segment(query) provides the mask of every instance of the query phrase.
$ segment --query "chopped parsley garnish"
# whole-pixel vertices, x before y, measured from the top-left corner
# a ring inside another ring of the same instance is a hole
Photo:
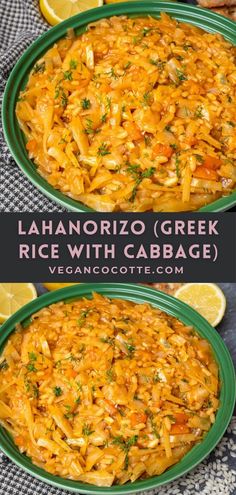
[[[133,202],[136,196],[138,188],[143,179],[148,178],[149,178],[153,175],[155,171],[155,167],[151,167],[143,172],[141,170],[139,165],[133,165],[129,164],[127,171],[128,172],[132,175],[132,177],[135,181],[135,185],[132,192],[130,199],[130,202]]]
[[[176,423],[176,420],[174,416],[172,415],[168,415],[166,416],[172,423]]]
[[[165,126],[165,130],[169,132],[170,130],[171,132],[171,127],[172,126],[169,125]]]
[[[92,434],[93,432],[94,434],[94,432],[88,424],[86,424],[83,426],[82,433],[83,435],[88,436]]]
[[[31,361],[36,361],[37,359],[37,357],[35,353],[31,352],[29,354],[28,352],[29,358]]]
[[[66,107],[68,103],[68,98],[64,90],[61,86],[58,86],[56,89],[54,98],[57,99],[60,97],[61,101],[61,105],[64,107]]]
[[[231,121],[227,121],[227,124],[233,127],[235,127],[235,123]]]
[[[32,362],[27,365],[27,370],[30,372],[36,372],[37,370]]]
[[[39,390],[37,386],[38,385],[33,385],[32,388],[34,398],[38,398],[39,396]]]
[[[107,119],[107,115],[109,114],[106,113],[102,115],[101,120],[102,123],[105,123]]]
[[[183,47],[184,50],[187,51],[191,48],[193,48],[191,44],[184,44]]]
[[[213,405],[211,399],[208,399],[208,400],[205,405],[207,409],[212,407]]]
[[[117,406],[117,409],[119,413],[122,417],[125,417],[126,415],[123,409],[121,408],[123,407]]]
[[[29,392],[30,390],[31,382],[29,380],[25,379],[24,382],[26,391]]]
[[[118,77],[114,70],[113,66],[108,73],[108,76],[115,78],[113,79],[118,79]]]
[[[109,150],[109,145],[104,142],[103,142],[98,149],[97,155],[98,154],[100,156],[104,156],[110,154],[111,154]]]
[[[56,397],[58,397],[62,395],[62,389],[59,387],[57,386],[53,388],[53,391]]]
[[[71,411],[71,407],[70,405],[66,405],[64,406],[65,408],[68,412],[63,416],[67,419],[73,419],[74,417],[75,415],[76,417],[76,413],[75,413]]]
[[[28,353],[30,361],[27,365],[27,370],[30,372],[35,372],[38,370],[35,367],[34,363],[37,359],[37,357],[35,353],[33,352],[29,352],[31,353]]]
[[[112,337],[101,337],[100,340],[101,342],[111,344],[109,345],[114,345],[114,338]]]
[[[198,106],[194,114],[195,118],[201,118],[203,117],[203,113],[202,110],[203,110],[201,106]]]
[[[70,62],[70,67],[73,71],[74,70],[77,68],[78,64],[78,62],[77,61],[72,59]]]
[[[151,59],[153,58],[149,59],[149,61],[152,65],[156,66],[159,70],[163,70],[164,67],[166,62],[164,61],[163,61],[156,59]]]
[[[124,70],[128,70],[130,68],[131,64],[130,60],[129,62],[126,63],[124,67]]]
[[[76,383],[78,390],[79,391],[81,392],[82,390],[82,385],[78,380]]]
[[[99,130],[101,129],[94,129],[93,126],[93,121],[90,119],[86,119],[86,129],[83,131],[87,134],[95,134],[101,131]]]
[[[171,143],[170,146],[173,150],[177,150],[177,145],[175,143]]]
[[[81,402],[81,400],[80,395],[75,401],[75,402],[78,406]]]
[[[62,139],[57,143],[60,144],[66,144],[67,142],[68,141],[64,138],[60,138]],[[67,316],[67,312],[64,312],[65,316]]]
[[[145,412],[147,415],[149,419],[151,425],[152,431],[155,436],[155,437],[159,439],[160,437],[160,436],[157,430],[156,425],[154,421],[153,414],[151,410],[147,409],[146,408]]]
[[[179,82],[183,82],[183,81],[187,80],[187,76],[184,73],[184,72],[179,69],[176,69],[176,74],[178,78]]]
[[[76,413],[71,412],[67,412],[69,413],[64,414],[64,417],[69,420],[69,419],[73,419],[74,417],[75,415],[76,417]]]
[[[43,60],[43,62],[39,64],[40,63],[36,63],[33,69],[32,74],[43,73],[45,70],[45,63]]]
[[[63,74],[65,80],[67,80],[72,81],[73,77],[72,75],[72,71],[65,71]]]
[[[80,316],[77,322],[79,324],[77,325],[81,325],[83,324],[85,319],[86,319],[88,315],[92,310],[93,309],[89,309],[81,311]]]
[[[204,159],[202,155],[196,154],[194,155],[199,162],[202,163],[204,162]]]
[[[114,381],[115,378],[113,369],[111,368],[107,370],[106,373],[107,378],[108,382],[112,383],[110,382]]]
[[[106,97],[106,109],[109,110],[110,110],[111,106],[111,98],[110,97]]]
[[[147,104],[148,106],[152,103],[153,99],[151,93],[150,95],[150,91],[146,92],[145,92],[143,96],[143,100],[146,106]]]
[[[6,359],[4,359],[0,364],[0,371],[1,371],[5,370],[9,368],[9,366]]]
[[[137,348],[133,345],[129,343],[125,343],[125,345],[127,349],[128,353],[128,357],[131,358],[132,358],[134,353],[136,349]]]
[[[154,383],[161,382],[161,378],[158,372],[157,372],[154,377],[153,380]]]
[[[89,109],[91,107],[91,103],[89,99],[87,98],[85,98],[81,100],[81,105],[84,110]]]
[[[176,157],[175,162],[176,174],[179,179],[180,177],[180,168],[179,170],[180,161],[178,157]]]
[[[131,447],[135,445],[137,443],[138,439],[138,435],[135,435],[126,440],[121,436],[114,437],[112,442],[113,444],[118,446],[125,452],[126,456],[125,455],[124,469],[127,470],[128,468],[129,463],[129,459],[128,455]]]

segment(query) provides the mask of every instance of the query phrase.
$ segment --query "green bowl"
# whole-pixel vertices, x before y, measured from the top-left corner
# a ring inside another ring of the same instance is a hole
[[[79,202],[68,197],[48,184],[46,180],[40,176],[34,164],[28,157],[25,147],[25,140],[22,132],[19,127],[15,113],[15,108],[18,96],[27,83],[28,75],[37,60],[55,43],[67,33],[68,28],[74,28],[77,35],[84,32],[88,24],[103,18],[115,15],[123,15],[136,16],[149,15],[160,18],[160,13],[164,11],[178,20],[192,24],[210,32],[220,33],[233,44],[236,44],[236,36],[235,23],[224,17],[207,10],[187,5],[170,2],[152,1],[113,4],[93,9],[73,17],[52,28],[36,40],[26,51],[15,66],[9,78],[5,91],[3,101],[3,127],[6,141],[15,160],[25,174],[33,184],[47,196],[69,210],[80,212],[88,212],[92,210]],[[227,210],[236,204],[236,191],[229,196],[222,198],[200,209],[200,211],[211,212],[217,212]]]
[[[29,458],[20,453],[9,434],[2,428],[0,428],[0,446],[4,453],[18,466],[37,478],[56,487],[84,494],[105,495],[137,493],[146,490],[155,488],[172,481],[188,472],[200,463],[215,447],[223,435],[228,425],[232,415],[235,401],[235,377],[233,364],[229,353],[223,341],[215,329],[200,315],[187,305],[176,299],[161,292],[142,286],[130,284],[102,283],[98,284],[81,284],[61,289],[41,296],[18,311],[1,326],[0,343],[0,354],[3,349],[9,336],[14,330],[17,323],[26,323],[30,316],[41,309],[59,301],[70,300],[86,297],[91,298],[93,291],[112,298],[121,298],[139,303],[148,303],[181,320],[184,324],[193,326],[201,336],[209,341],[213,349],[214,355],[219,367],[221,387],[220,396],[220,406],[216,416],[216,421],[202,442],[197,445],[183,457],[181,461],[162,474],[145,480],[128,483],[122,486],[113,486],[109,488],[98,487],[54,476],[34,465]]]

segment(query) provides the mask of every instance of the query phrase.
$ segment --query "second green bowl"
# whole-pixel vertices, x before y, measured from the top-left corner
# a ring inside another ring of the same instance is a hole
[[[81,284],[61,289],[41,296],[18,311],[2,325],[0,337],[0,353],[1,353],[10,335],[14,330],[17,323],[22,323],[39,310],[53,303],[69,299],[85,297],[91,298],[94,291],[110,298],[120,298],[140,303],[148,303],[175,317],[187,325],[193,326],[199,335],[208,340],[212,347],[214,355],[219,367],[221,387],[220,396],[220,406],[216,416],[216,421],[202,442],[195,446],[183,457],[181,461],[160,475],[144,480],[137,481],[120,486],[114,486],[106,488],[89,485],[79,482],[54,476],[33,464],[29,458],[20,453],[9,434],[2,428],[0,428],[0,446],[3,452],[16,464],[30,474],[41,480],[58,488],[84,494],[99,495],[118,495],[136,493],[146,490],[153,489],[172,481],[185,474],[199,464],[214,448],[220,440],[224,433],[232,416],[235,400],[235,380],[234,369],[230,355],[223,341],[219,335],[203,317],[190,307],[174,298],[163,293],[146,287],[129,284],[101,284]]]

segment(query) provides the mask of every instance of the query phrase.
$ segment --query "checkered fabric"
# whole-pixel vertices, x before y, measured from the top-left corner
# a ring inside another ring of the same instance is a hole
[[[38,8],[38,0],[0,0],[0,102],[1,104],[4,89],[8,77],[16,62],[31,43],[41,34],[48,29],[48,25],[43,19]],[[10,212],[31,212],[36,211],[41,212],[64,211],[64,209],[48,199],[34,187],[18,168],[12,157],[4,140],[2,128],[0,123],[0,205],[1,211]]]

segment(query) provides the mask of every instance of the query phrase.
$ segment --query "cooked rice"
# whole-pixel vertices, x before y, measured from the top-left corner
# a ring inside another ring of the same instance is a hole
[[[0,359],[1,384],[0,389],[0,422],[11,434],[20,451],[27,454],[36,465],[55,475],[101,486],[108,486],[160,474],[177,462],[197,443],[201,442],[215,420],[215,414],[219,406],[218,395],[219,390],[218,367],[213,357],[210,345],[191,328],[147,304],[139,304],[117,299],[111,300],[94,293],[92,300],[82,299],[72,302],[60,302],[42,310],[33,316],[28,328],[18,327],[17,331],[11,335]]]
[[[27,140],[26,147],[40,174],[55,188],[67,195],[98,211],[175,211],[194,210],[232,192],[235,188],[236,178],[236,108],[235,104],[236,88],[236,77],[235,48],[220,35],[207,33],[194,26],[181,23],[163,13],[161,19],[114,17],[90,25],[85,33],[74,38],[70,35],[56,44],[34,66],[25,90],[21,94],[16,110],[18,120]]]

